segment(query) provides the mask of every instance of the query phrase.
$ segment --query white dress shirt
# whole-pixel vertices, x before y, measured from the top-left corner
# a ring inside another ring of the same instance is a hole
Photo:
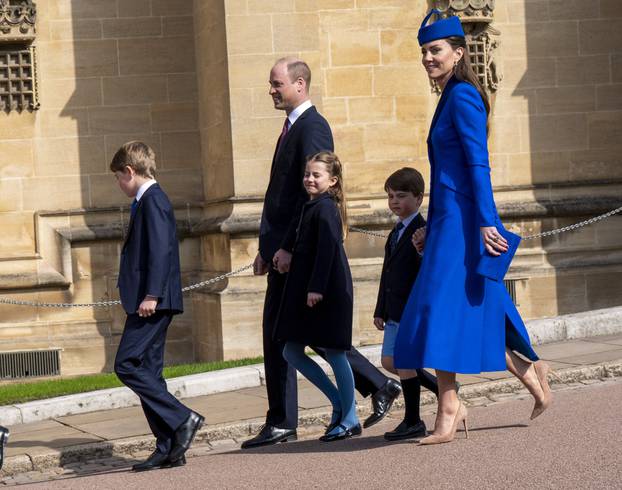
[[[149,188],[153,185],[157,183],[155,179],[150,179],[144,183],[140,186],[138,190],[135,198],[137,202],[139,201],[146,191]]]

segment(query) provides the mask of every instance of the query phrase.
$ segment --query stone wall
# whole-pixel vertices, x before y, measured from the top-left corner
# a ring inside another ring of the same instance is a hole
[[[51,301],[85,301],[114,297],[119,248],[129,209],[106,166],[117,146],[129,139],[142,138],[154,146],[159,157],[160,179],[176,205],[180,231],[185,285],[251,263],[256,253],[259,219],[273,151],[285,114],[274,110],[268,92],[268,73],[276,58],[294,54],[308,60],[313,72],[311,98],[332,125],[338,154],[343,158],[352,223],[387,232],[392,222],[386,206],[382,183],[391,171],[408,164],[429,177],[425,138],[437,99],[421,66],[416,33],[432,0],[39,0],[37,36],[41,110],[0,115],[0,225],[8,238],[1,243],[0,287],[4,296]],[[496,199],[504,222],[524,235],[579,221],[622,204],[622,167],[619,156],[622,133],[621,13],[614,0],[496,0],[493,25],[500,33],[495,60],[504,77],[493,99],[490,142]],[[621,304],[622,292],[622,217],[616,217],[573,234],[524,242],[508,276],[515,281],[518,307],[527,319]],[[261,352],[261,316],[265,279],[245,273],[186,297],[187,312],[176,320],[170,338],[168,361],[219,359],[250,356]],[[63,373],[109,369],[123,321],[122,310],[40,310],[2,307],[0,350],[63,347]],[[355,281],[355,342],[366,344],[382,339],[371,323],[382,252],[383,241],[352,233],[346,243]]]
[[[422,68],[416,34],[426,10],[436,2],[395,0],[287,1],[228,1],[221,12],[226,30],[232,144],[231,154],[234,189],[229,199],[214,196],[218,202],[206,206],[205,215],[213,221],[227,224],[214,230],[238,230],[224,235],[231,248],[222,251],[234,266],[251,261],[255,253],[257,224],[275,142],[284,114],[274,110],[267,92],[269,68],[278,57],[294,54],[308,60],[313,72],[311,98],[332,124],[337,151],[343,160],[353,222],[387,230],[390,222],[381,185],[392,170],[410,164],[429,177],[425,139],[436,101]],[[507,224],[525,235],[566,225],[620,205],[621,167],[616,147],[621,125],[615,103],[620,93],[615,66],[622,45],[609,21],[616,15],[612,1],[571,2],[551,0],[495,1],[495,23],[501,45],[494,57],[504,77],[494,98],[490,138],[494,183],[500,211]],[[615,230],[622,217],[571,234],[525,242],[508,277],[515,280],[517,302],[526,318],[581,311],[621,302],[622,238]],[[197,295],[194,302],[209,312],[207,322],[217,317],[218,354],[238,356],[255,351],[260,342],[259,323],[263,282],[247,278],[233,281],[219,293]],[[363,343],[378,342],[382,336],[370,324],[383,243],[352,233],[346,242],[356,282],[355,340]],[[240,315],[239,299],[252,300]]]
[[[36,46],[41,108],[37,111],[0,113],[0,222],[5,238],[0,244],[2,294],[24,299],[83,302],[117,297],[116,280],[122,226],[128,224],[128,203],[107,167],[116,149],[127,140],[141,139],[153,146],[157,154],[158,176],[184,218],[189,211],[186,202],[193,206],[203,201],[192,1],[174,0],[41,0],[37,3]],[[0,350],[62,347],[63,372],[67,374],[109,368],[124,320],[121,310],[58,310],[3,306],[0,327]],[[171,331],[169,359],[180,361],[194,358],[190,327],[191,310]],[[198,267],[199,239],[186,239],[181,243],[185,276]]]
[[[588,1],[537,0],[522,2],[497,2],[495,27],[501,32],[500,56],[505,77],[497,94],[491,136],[494,166],[494,182],[499,190],[498,199],[543,208],[520,212],[515,222],[519,229],[528,233],[565,226],[581,219],[619,206],[622,187],[622,165],[619,146],[622,139],[622,80],[616,72],[622,50],[622,39],[617,33],[622,26],[622,12],[618,2],[608,0]],[[622,232],[622,217],[618,216],[583,230],[537,241],[525,242],[514,268],[514,277],[530,278],[519,283],[519,301],[523,315],[531,318],[581,311],[620,304],[622,300]]]

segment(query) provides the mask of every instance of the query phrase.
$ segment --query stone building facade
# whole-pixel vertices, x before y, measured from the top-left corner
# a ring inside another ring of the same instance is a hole
[[[501,217],[524,236],[572,223],[622,205],[622,8],[611,0],[37,0],[34,38],[17,40],[0,27],[0,61],[19,42],[35,51],[37,108],[5,105],[0,115],[0,226],[5,237],[0,243],[0,297],[51,302],[86,302],[117,298],[116,279],[119,252],[130,211],[107,166],[120,143],[139,138],[154,146],[158,156],[158,178],[176,205],[185,285],[249,264],[256,254],[259,220],[274,147],[285,114],[275,111],[267,93],[269,69],[278,57],[294,54],[308,60],[313,72],[311,98],[332,125],[338,154],[344,163],[352,224],[382,231],[392,227],[383,192],[383,180],[393,170],[409,164],[429,177],[425,139],[437,99],[421,66],[416,34],[421,20],[431,5],[473,17],[488,8],[498,47],[489,53],[496,81],[489,137],[496,197]],[[510,273],[520,311],[528,319],[622,304],[622,217],[613,217],[597,225],[557,237],[523,242]],[[245,357],[261,353],[261,315],[265,278],[246,273],[185,297],[186,312],[171,326],[167,356],[169,362]],[[0,352],[61,348],[63,375],[110,370],[125,317],[120,308],[55,309],[0,305]],[[346,242],[355,281],[355,341],[366,345],[381,340],[371,321],[382,254],[382,241],[353,233]],[[22,3],[2,0],[2,6]]]

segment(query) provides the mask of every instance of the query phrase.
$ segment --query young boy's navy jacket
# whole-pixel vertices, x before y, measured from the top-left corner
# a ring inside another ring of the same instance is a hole
[[[136,313],[140,304],[148,294],[158,298],[157,310],[168,310],[174,313],[183,313],[183,304],[181,286],[179,251],[173,208],[167,196],[157,183],[147,189],[139,201],[133,216],[130,221],[128,232],[121,254],[118,284],[121,302],[126,313],[131,314]]]
[[[304,204],[298,228],[291,264],[281,302],[277,323],[276,338],[280,340],[298,342],[309,346],[350,350],[352,339],[353,291],[351,273],[343,245],[342,223],[338,208],[330,195],[326,193]],[[307,307],[307,295],[310,291],[324,295],[323,299],[313,307]]]
[[[418,213],[405,229],[393,253],[390,253],[390,235],[385,245],[385,252],[376,307],[373,316],[381,318],[385,321],[390,320],[399,322],[413,285],[418,274],[422,259],[412,244],[411,237],[416,230],[426,225],[426,220]],[[395,228],[391,234],[396,233]]]

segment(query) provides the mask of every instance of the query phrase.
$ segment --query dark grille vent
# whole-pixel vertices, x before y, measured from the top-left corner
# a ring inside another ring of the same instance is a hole
[[[517,306],[519,306],[516,299],[516,280],[510,280],[504,280],[504,284],[511,298],[513,303]]]
[[[4,352],[0,352],[0,379],[17,379],[38,377],[60,375],[60,349],[53,350],[21,351]]]

